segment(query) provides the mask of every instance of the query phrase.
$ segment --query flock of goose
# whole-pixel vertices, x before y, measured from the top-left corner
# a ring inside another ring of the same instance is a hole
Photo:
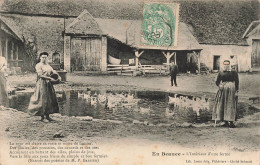
[[[101,94],[96,94],[98,93],[91,94],[91,91],[87,91],[86,93],[82,92],[78,92],[77,94],[78,98],[84,99],[88,104],[89,102],[91,106],[97,106],[97,103],[104,105],[105,109],[114,110],[118,107],[120,107],[131,108],[137,104],[140,99],[134,98],[134,94],[126,93],[106,93],[105,95]],[[201,97],[192,97],[192,99],[188,98],[188,96],[178,96],[175,93],[174,97],[169,96],[169,100],[168,104],[170,105],[174,105],[174,110],[175,108],[179,108],[181,107],[185,109],[192,108],[196,113],[198,117],[199,115],[199,111],[205,109],[209,109],[209,102],[205,97],[199,98]],[[137,105],[133,110],[141,113],[145,114],[149,113],[151,111],[151,107],[146,107],[148,108],[141,107],[137,108]],[[166,116],[170,116],[174,114],[173,110],[170,110],[168,106],[166,109]]]
[[[209,101],[204,97],[201,98],[197,97],[192,97],[192,99],[189,99],[188,96],[179,96],[178,98],[176,93],[174,96],[174,97],[169,96],[169,104],[174,104],[174,107],[178,107],[176,108],[183,107],[185,109],[192,108],[197,114],[197,116],[199,116],[199,112],[200,110],[209,109]]]
[[[95,93],[96,94],[91,95],[91,91],[87,91],[87,93],[84,93],[78,92],[78,98],[81,98],[86,100],[86,102],[90,103],[91,106],[97,106],[97,103],[104,105],[106,109],[114,109],[119,106],[129,107],[132,106],[133,103],[137,103],[140,99],[135,99],[133,94],[122,93],[118,94],[107,93],[106,95],[99,94]]]

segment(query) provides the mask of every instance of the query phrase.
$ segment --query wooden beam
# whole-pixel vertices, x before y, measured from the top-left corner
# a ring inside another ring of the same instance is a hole
[[[166,59],[167,57],[167,56],[165,52],[163,50],[162,52],[165,57]]]
[[[144,49],[139,55],[139,57],[144,53]]]
[[[194,50],[193,53],[197,58],[198,56],[198,55]]]
[[[175,54],[177,53],[175,52],[174,52],[170,54],[170,58]]]
[[[144,49],[143,51],[139,53],[137,49],[135,52],[135,57],[139,57],[138,58],[144,53]]]

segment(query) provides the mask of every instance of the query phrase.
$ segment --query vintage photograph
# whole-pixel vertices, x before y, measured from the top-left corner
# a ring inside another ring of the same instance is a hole
[[[51,164],[149,165],[156,164],[183,165],[193,164],[200,165],[260,165],[260,141],[260,0],[81,0],[0,0],[0,165]]]

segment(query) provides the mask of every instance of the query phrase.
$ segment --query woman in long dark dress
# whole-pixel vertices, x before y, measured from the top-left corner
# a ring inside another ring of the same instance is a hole
[[[48,52],[44,52],[40,54],[40,61],[36,66],[37,77],[37,81],[34,93],[30,99],[30,103],[28,108],[29,112],[29,114],[39,116],[41,116],[41,121],[45,120],[44,119],[44,115],[45,115],[47,120],[51,121],[52,120],[49,116],[49,114],[55,113],[59,113],[59,109],[57,100],[54,88],[53,87],[52,83],[60,80],[60,78],[56,72],[53,69],[47,62]],[[57,79],[52,78],[53,76],[51,75],[56,75]]]
[[[230,62],[229,60],[225,60],[223,64],[224,64],[224,71],[219,72],[216,82],[216,85],[219,86],[219,89],[216,96],[215,100],[215,104],[213,110],[212,119],[216,121],[216,120],[225,121],[225,123],[223,126],[232,128],[236,128],[233,122],[236,120],[237,96],[239,88],[239,82],[238,73],[235,71],[231,71]]]

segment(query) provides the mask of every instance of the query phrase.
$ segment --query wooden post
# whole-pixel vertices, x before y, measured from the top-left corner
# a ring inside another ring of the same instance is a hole
[[[16,53],[16,58],[17,62],[16,65],[18,68],[19,65],[19,61],[18,63],[19,58],[18,57],[19,53],[18,50],[19,52],[19,47],[17,43],[16,48],[17,46]]]
[[[163,50],[162,52],[166,58],[167,62],[166,63],[168,72],[170,68],[170,61],[171,57],[175,54],[176,56],[176,52],[174,52],[170,54],[169,50],[166,54]]]
[[[193,53],[196,57],[197,55],[198,67],[198,73],[200,73],[200,52],[196,53],[194,50]]]
[[[11,52],[9,53],[11,53],[12,67],[14,67],[14,63],[15,64],[13,60],[15,59],[13,58],[14,52],[14,43],[15,42],[11,41]]]
[[[72,71],[71,70],[71,57],[70,52],[71,54],[70,50],[71,44],[71,40],[70,36],[68,36],[64,35],[64,69],[68,72]]]
[[[200,52],[198,52],[198,73],[200,73]]]
[[[139,58],[144,52],[143,50],[140,54],[137,49],[135,52],[136,68],[137,71],[139,63]]]
[[[139,58],[138,54],[139,56],[138,51],[137,49],[135,52],[135,61],[136,71],[138,68]]]
[[[177,64],[176,58],[177,54],[175,51],[174,58],[174,63]]]
[[[8,59],[8,38],[6,38],[5,47],[5,53],[7,64],[7,68],[9,66]]]

